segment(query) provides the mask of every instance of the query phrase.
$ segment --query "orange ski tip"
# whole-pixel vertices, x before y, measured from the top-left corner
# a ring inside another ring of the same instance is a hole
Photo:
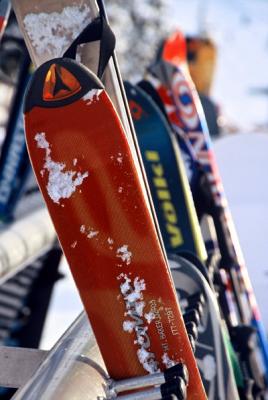
[[[174,63],[176,65],[186,62],[187,51],[185,38],[182,32],[178,30],[177,29],[170,37],[166,39],[164,46],[163,53],[163,57],[166,61]]]
[[[52,64],[49,69],[46,75],[44,84],[43,95],[43,100],[48,101],[55,101],[68,98],[81,90],[81,86],[77,79],[76,79],[74,75],[65,68],[57,64]]]

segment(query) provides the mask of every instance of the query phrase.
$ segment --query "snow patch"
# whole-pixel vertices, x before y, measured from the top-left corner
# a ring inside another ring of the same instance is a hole
[[[122,153],[118,153],[118,154],[117,158],[116,158],[119,164],[122,164],[123,160],[123,158]]]
[[[40,56],[44,54],[48,54],[50,59],[51,58],[61,57],[64,52],[83,29],[87,26],[91,19],[90,10],[86,4],[79,6],[67,6],[60,12],[45,13],[43,12],[38,14],[32,13],[27,14],[23,20],[25,29],[35,50],[36,53]]]
[[[86,105],[90,105],[93,101],[98,101],[99,99],[100,94],[102,93],[103,89],[91,89],[90,91],[86,93],[83,97],[83,99],[86,103]]]
[[[151,374],[155,373],[159,371],[158,366],[156,361],[151,358],[152,353],[148,352],[145,348],[141,347],[137,352],[138,357],[139,361],[143,366],[143,368]]]
[[[131,253],[128,249],[128,245],[124,245],[117,249],[116,256],[117,257],[121,258],[122,261],[126,263],[126,265],[129,265],[131,263],[132,251]]]
[[[95,237],[99,234],[99,231],[97,231],[90,227],[88,228],[87,229],[85,225],[81,225],[80,227],[80,231],[82,234],[86,234],[86,237],[89,239],[91,239]]]
[[[135,327],[135,322],[133,321],[127,320],[123,322],[123,330],[126,332],[132,333]]]
[[[118,152],[120,153],[117,153],[116,157],[112,155],[111,157],[110,155],[110,159],[113,160],[116,158],[116,161],[120,164],[122,164],[123,160],[123,156],[122,153]]]
[[[90,239],[98,235],[99,231],[95,231],[91,229],[90,229],[87,235],[88,236],[86,237]]]
[[[175,365],[176,364],[173,360],[172,361],[169,357],[167,353],[164,353],[162,357],[162,361],[164,365],[168,368],[169,368]]]
[[[49,172],[47,190],[50,197],[54,202],[59,204],[59,200],[65,198],[70,198],[72,194],[76,191],[76,187],[81,185],[84,179],[90,175],[87,171],[82,174],[79,172],[70,170],[70,171],[61,172],[66,168],[66,164],[58,162],[53,161],[50,155],[51,153],[50,145],[45,137],[45,132],[35,134],[35,139],[37,143],[37,147],[44,149],[46,152],[44,168]]]
[[[149,328],[146,326],[147,320],[143,318],[143,312],[145,305],[142,292],[146,290],[146,285],[144,280],[139,277],[135,277],[133,281],[127,274],[122,273],[116,278],[123,281],[120,285],[120,290],[125,302],[125,305],[127,310],[126,314],[129,318],[123,322],[123,330],[130,333],[135,332],[136,336],[134,343],[138,345],[137,355],[140,362],[145,370],[150,373],[154,373],[159,371],[157,362],[154,353],[147,351],[150,347],[150,339],[147,332]]]
[[[155,315],[154,312],[151,312],[144,314],[145,319],[146,319],[149,324],[155,319]]]

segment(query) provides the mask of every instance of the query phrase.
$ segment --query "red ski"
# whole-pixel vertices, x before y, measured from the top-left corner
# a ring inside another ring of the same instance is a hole
[[[35,73],[26,97],[25,110],[26,139],[33,167],[64,252],[71,269],[109,373],[113,379],[127,378],[163,370],[179,362],[185,363],[189,372],[189,385],[187,391],[187,399],[206,399],[196,363],[181,315],[173,283],[141,185],[127,140],[119,118],[102,84],[94,74],[74,61],[66,59],[54,59],[44,64]]]
[[[0,0],[0,40],[1,40],[3,33],[5,29],[10,12],[11,8],[11,5],[9,0]]]

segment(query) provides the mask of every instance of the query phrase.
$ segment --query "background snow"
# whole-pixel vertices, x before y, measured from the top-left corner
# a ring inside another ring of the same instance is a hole
[[[268,143],[268,134],[243,134],[235,135],[218,140],[215,144],[215,150],[225,189],[245,259],[265,327],[268,332],[268,314],[267,310],[268,298],[268,259],[267,255],[268,243],[268,193],[266,173],[268,170],[268,159],[267,155]]]

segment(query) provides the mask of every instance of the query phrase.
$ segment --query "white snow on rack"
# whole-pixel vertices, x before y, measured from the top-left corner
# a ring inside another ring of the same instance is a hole
[[[24,23],[25,29],[35,50],[38,55],[42,55],[44,53],[48,53],[52,58],[62,56],[64,52],[78,35],[87,25],[91,21],[90,9],[86,4],[81,6],[70,6],[66,7],[60,12],[45,13],[43,12],[38,14],[32,13],[27,14],[24,19]]]
[[[72,194],[76,191],[76,187],[81,185],[83,182],[83,180],[89,176],[89,172],[79,173],[81,172],[71,171],[73,170],[62,172],[65,168],[67,166],[63,163],[53,161],[50,156],[51,152],[50,146],[48,142],[45,137],[45,132],[35,134],[35,139],[39,148],[45,149],[46,152],[44,168],[49,172],[47,190],[50,197],[54,202],[59,204],[59,200],[65,198],[70,198]]]

